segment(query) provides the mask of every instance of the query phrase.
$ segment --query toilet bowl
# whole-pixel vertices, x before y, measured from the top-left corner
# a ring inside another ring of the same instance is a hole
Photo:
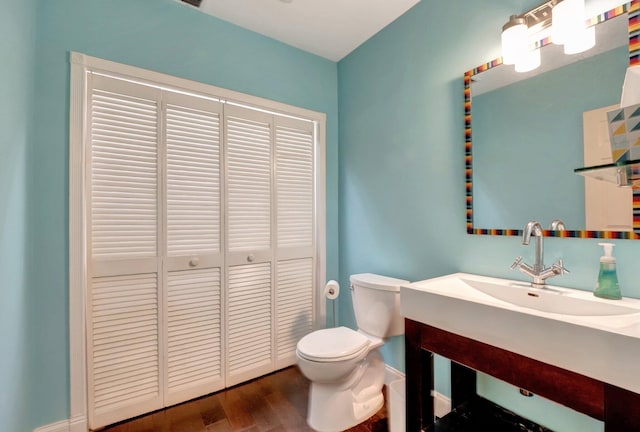
[[[351,283],[355,315],[359,327],[358,331],[345,327],[317,330],[307,335],[298,342],[296,352],[299,369],[311,382],[307,421],[310,427],[319,432],[333,432],[345,430],[362,422],[377,412],[384,403],[382,388],[384,383],[385,367],[379,348],[387,337],[402,334],[404,330],[402,319],[399,313],[399,287],[408,281],[370,274],[351,275]]]
[[[331,383],[343,381],[356,371],[356,366],[365,359],[372,347],[372,341],[363,334],[345,327],[339,327],[316,331],[304,337],[297,346],[298,365],[305,376],[313,382],[324,383]]]

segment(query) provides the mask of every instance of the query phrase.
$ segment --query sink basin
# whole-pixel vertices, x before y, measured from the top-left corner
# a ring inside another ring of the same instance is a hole
[[[410,319],[504,349],[640,393],[640,300],[627,298],[620,300],[607,300],[594,297],[592,292],[553,286],[535,289],[523,282],[463,273],[458,273],[401,286],[401,310],[403,315]]]
[[[622,315],[639,313],[640,309],[619,305],[608,300],[599,299],[588,292],[546,287],[548,288],[533,288],[527,283],[512,283],[503,280],[489,281],[461,278],[461,281],[473,289],[502,301],[518,306],[556,314],[599,316]]]

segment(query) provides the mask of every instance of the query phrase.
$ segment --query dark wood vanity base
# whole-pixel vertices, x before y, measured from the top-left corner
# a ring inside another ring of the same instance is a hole
[[[605,432],[640,432],[640,395],[582,375],[427,325],[405,318],[407,432],[446,430],[452,429],[433,429],[433,399],[430,395],[433,388],[433,354],[438,354],[452,360],[452,408],[458,407],[466,403],[472,403],[477,396],[475,390],[475,370],[482,372],[605,422]]]
[[[552,432],[551,430],[537,424],[521,417],[481,397],[477,396],[457,407],[443,418],[439,419],[432,425],[426,428],[427,432],[475,432],[480,431],[503,432]]]

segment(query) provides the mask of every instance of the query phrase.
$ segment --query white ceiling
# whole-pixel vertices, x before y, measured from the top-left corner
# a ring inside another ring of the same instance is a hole
[[[421,0],[203,0],[200,7],[201,11],[237,25],[333,61],[337,62]]]

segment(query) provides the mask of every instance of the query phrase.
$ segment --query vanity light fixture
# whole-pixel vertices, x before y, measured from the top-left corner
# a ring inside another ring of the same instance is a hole
[[[523,52],[514,66],[516,72],[520,72],[522,73],[534,70],[541,65],[541,58],[540,49],[533,47],[528,47]]]
[[[565,54],[574,54],[582,52],[592,48],[595,44],[595,27],[586,27],[585,22],[585,5],[584,0],[562,0],[553,7],[552,12],[552,43],[564,45],[564,50]]]
[[[595,27],[588,27],[582,29],[574,35],[571,40],[565,41],[564,46],[564,53],[569,55],[574,54],[580,53],[586,51],[595,46],[596,41],[595,32]]]
[[[517,72],[527,72],[540,66],[540,46],[538,42],[550,36],[555,44],[563,44],[565,54],[574,54],[588,50],[595,45],[595,27],[586,27],[584,0],[550,0],[520,15],[512,15],[509,20],[503,27],[501,38],[502,44],[503,64],[509,65],[513,64]]]
[[[501,35],[503,64],[508,65],[516,64],[522,54],[522,52],[528,49],[528,27],[525,18],[512,15],[507,23],[503,26],[503,30]]]

